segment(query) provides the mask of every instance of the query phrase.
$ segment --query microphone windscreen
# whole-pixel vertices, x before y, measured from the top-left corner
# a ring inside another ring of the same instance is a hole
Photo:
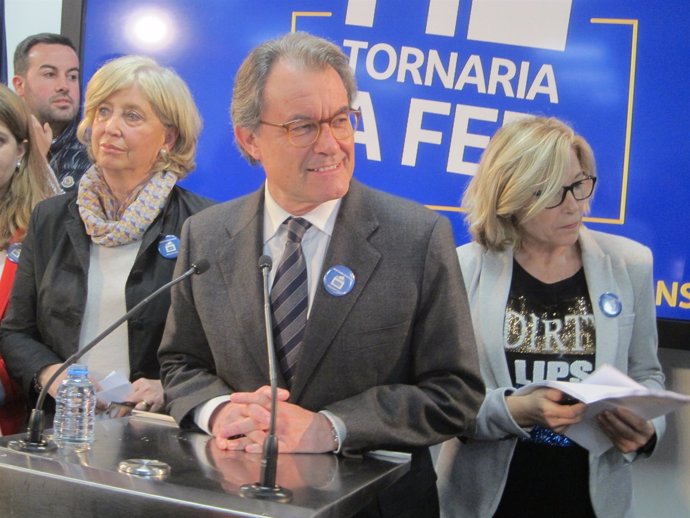
[[[261,270],[265,268],[266,268],[270,271],[272,267],[272,258],[267,255],[262,255],[259,259],[258,264],[258,268]]]
[[[201,274],[207,271],[210,267],[210,265],[209,261],[205,259],[202,259],[191,265],[195,268],[195,274]]]

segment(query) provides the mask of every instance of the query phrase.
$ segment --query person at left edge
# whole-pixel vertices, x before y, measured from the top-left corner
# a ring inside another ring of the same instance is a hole
[[[280,452],[359,452],[382,448],[411,451],[411,471],[374,497],[358,516],[437,516],[438,502],[429,446],[471,428],[484,393],[462,277],[453,249],[454,243],[449,220],[417,204],[374,190],[353,179],[357,116],[351,105],[357,91],[347,56],[335,44],[305,33],[293,33],[261,44],[248,55],[236,76],[231,109],[236,141],[250,163],[261,163],[267,182],[254,193],[208,209],[190,218],[184,225],[177,272],[184,270],[198,253],[210,260],[210,270],[173,287],[171,309],[159,354],[169,413],[184,427],[198,426],[213,434],[218,448],[261,452],[270,412],[270,392],[259,256],[272,256],[274,283],[290,232],[300,231],[286,218],[301,217],[296,223],[307,230],[302,241],[306,273],[296,312],[306,316],[306,327],[274,317],[274,324],[285,324],[285,333],[298,327],[304,334],[293,363],[282,361],[277,407],[277,434]],[[289,292],[272,285],[271,294]],[[283,333],[274,332],[277,344]]]
[[[78,192],[52,198],[38,205],[33,212],[6,318],[0,329],[0,346],[11,374],[20,381],[26,393],[33,397],[64,360],[96,336],[114,320],[172,278],[176,255],[159,251],[162,236],[178,236],[185,218],[212,203],[175,185],[193,169],[197,141],[202,122],[186,83],[173,71],[146,57],[126,56],[112,60],[99,69],[88,83],[85,104],[85,116],[77,130],[96,164],[83,175]],[[131,320],[121,326],[86,356],[89,372],[97,376],[116,370],[130,377],[134,391],[126,398],[140,409],[157,411],[163,408],[163,394],[156,355],[170,302],[167,293],[156,298]],[[63,375],[47,391],[54,397]]]
[[[28,226],[31,211],[37,203],[59,192],[59,188],[55,179],[39,149],[28,110],[20,98],[5,86],[0,84],[0,319],[5,315],[21,252],[21,244]],[[8,374],[4,361],[0,356],[0,434],[7,435],[17,433],[25,425],[26,403],[20,388]]]
[[[43,153],[47,158],[63,190],[67,192],[76,191],[79,180],[90,166],[91,162],[86,147],[77,137],[77,126],[79,119],[80,95],[80,68],[79,59],[73,44],[66,36],[50,33],[31,34],[17,45],[14,55],[14,76],[11,84],[35,117],[37,134]]]

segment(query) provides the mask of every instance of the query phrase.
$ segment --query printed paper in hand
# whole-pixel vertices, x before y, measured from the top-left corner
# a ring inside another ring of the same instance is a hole
[[[566,435],[595,455],[601,455],[613,445],[609,438],[602,432],[596,421],[596,416],[604,410],[620,407],[626,408],[647,420],[669,413],[690,402],[690,397],[670,391],[650,389],[636,382],[611,365],[603,365],[592,373],[589,377],[579,383],[555,381],[544,381],[532,383],[517,390],[514,395],[525,395],[540,387],[555,388],[586,404],[585,416],[581,422],[571,426],[565,431]]]
[[[130,395],[133,391],[132,385],[126,377],[120,371],[112,371],[102,379],[97,381],[99,389],[96,393],[97,399],[107,404],[111,402],[120,402],[124,401],[126,397]]]

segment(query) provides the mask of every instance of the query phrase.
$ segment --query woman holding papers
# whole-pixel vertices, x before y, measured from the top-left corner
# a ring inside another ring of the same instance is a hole
[[[648,388],[663,389],[664,378],[656,354],[657,343],[651,250],[629,239],[587,230],[581,220],[588,211],[597,178],[592,150],[585,140],[562,122],[552,118],[529,117],[502,127],[490,141],[463,201],[473,242],[457,249],[470,302],[482,371],[487,390],[473,434],[444,444],[438,462],[440,497],[445,517],[531,516],[623,517],[631,513],[631,460],[650,453],[664,428],[663,417],[649,422],[623,409],[600,414],[596,420],[615,446],[596,457],[567,437],[567,427],[582,420],[584,407],[555,389],[540,388],[524,396],[512,395],[516,388],[544,379],[577,382],[588,376],[598,365],[611,364]]]
[[[64,360],[156,289],[171,280],[177,254],[177,237],[186,218],[211,203],[175,185],[193,169],[197,139],[202,124],[188,87],[174,71],[162,67],[148,57],[128,56],[107,62],[89,81],[86,93],[84,118],[79,125],[78,136],[87,146],[95,165],[81,178],[78,191],[46,200],[36,206],[31,218],[7,315],[0,330],[2,353],[12,376],[20,381],[25,393],[33,398]],[[134,383],[126,400],[140,409],[156,411],[164,406],[157,353],[169,305],[169,295],[154,298],[142,311],[99,344],[85,359],[91,375],[98,380],[113,371],[121,372]],[[60,378],[47,389],[54,397]]]

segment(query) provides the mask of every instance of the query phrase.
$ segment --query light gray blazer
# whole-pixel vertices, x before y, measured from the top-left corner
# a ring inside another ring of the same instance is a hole
[[[320,281],[312,306],[289,400],[313,411],[328,410],[342,419],[347,428],[345,451],[375,448],[422,448],[428,458],[427,447],[472,428],[484,391],[478,366],[468,304],[448,220],[418,205],[371,189],[353,180],[348,194],[343,198],[321,273],[338,264],[352,269],[357,280],[352,291],[341,298],[328,294]],[[210,269],[173,289],[171,309],[159,354],[168,409],[178,422],[186,425],[194,408],[212,398],[238,391],[253,391],[269,381],[264,325],[261,276],[256,264],[263,251],[263,188],[251,195],[216,206],[188,220],[183,229],[176,273],[184,272],[195,259],[208,258]],[[428,467],[416,464],[413,450],[413,469],[418,489],[434,484],[435,476],[429,457]],[[392,500],[404,507],[404,492]]]
[[[478,349],[481,371],[488,391],[479,413],[474,434],[446,442],[442,447],[437,466],[442,514],[448,517],[489,517],[496,510],[504,489],[510,462],[518,436],[528,437],[528,433],[514,422],[505,404],[505,393],[511,391],[512,385],[503,347],[503,322],[512,277],[513,251],[490,252],[475,242],[458,248],[458,255],[469,298]],[[652,273],[652,254],[648,248],[627,238],[591,231],[583,227],[579,239],[587,285],[594,313],[596,329],[596,365],[611,364],[645,386],[655,389],[664,388],[664,378],[657,356],[656,320]],[[631,516],[632,493],[630,463],[638,454],[623,455],[613,447],[600,456],[590,455],[590,493],[595,513],[603,518]],[[622,312],[616,317],[606,316],[599,307],[599,296],[605,292],[617,293],[622,303]],[[653,421],[659,439],[665,428],[664,417]]]

